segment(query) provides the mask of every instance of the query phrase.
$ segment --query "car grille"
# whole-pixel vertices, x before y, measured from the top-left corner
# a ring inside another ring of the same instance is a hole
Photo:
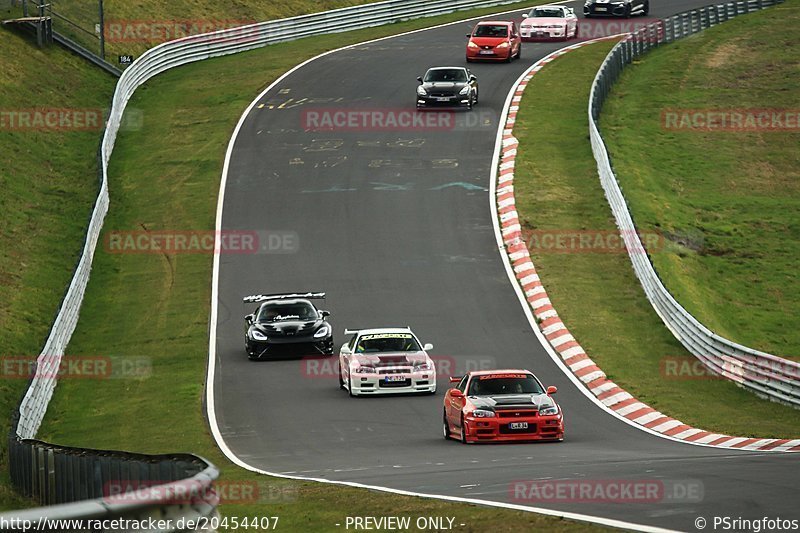
[[[514,410],[497,410],[496,413],[499,418],[510,418],[531,417],[536,416],[537,412],[536,410],[529,410],[531,409],[523,410],[518,409]]]
[[[437,92],[433,92],[432,91],[431,96],[436,97],[453,97],[456,95],[453,93]]]
[[[268,336],[282,337],[293,336],[305,336],[311,334],[315,324],[311,323],[299,327],[285,328],[281,331],[278,327],[270,324],[259,324],[261,328],[265,331]]]

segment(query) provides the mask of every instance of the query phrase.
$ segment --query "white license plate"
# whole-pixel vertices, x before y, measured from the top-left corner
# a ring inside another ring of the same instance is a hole
[[[478,52],[480,53],[478,54],[485,55],[494,55],[494,52],[489,50],[482,50]]]
[[[387,382],[401,382],[406,380],[406,377],[403,375],[390,375],[385,378]]]
[[[596,6],[595,11],[607,11],[607,8],[605,7],[597,7]]]
[[[528,422],[513,422],[509,423],[509,428],[513,430],[514,429],[527,429],[528,427]]]

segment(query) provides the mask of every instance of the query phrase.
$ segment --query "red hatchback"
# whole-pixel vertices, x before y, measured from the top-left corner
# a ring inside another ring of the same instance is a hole
[[[526,370],[490,370],[471,372],[460,378],[450,378],[457,385],[445,394],[443,410],[443,433],[445,439],[458,438],[462,443],[516,441],[536,441],[540,440],[561,441],[564,437],[564,419],[561,409],[551,396],[558,390],[553,386],[545,388],[534,374]]]
[[[466,35],[469,39],[466,49],[466,58],[468,62],[477,60],[504,61],[510,62],[514,58],[519,58],[521,54],[521,38],[514,22],[506,21],[481,21],[476,25],[471,34]]]

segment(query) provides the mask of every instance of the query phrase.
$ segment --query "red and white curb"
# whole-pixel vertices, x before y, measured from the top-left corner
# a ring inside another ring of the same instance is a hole
[[[608,378],[605,374],[590,358],[562,321],[553,306],[530,258],[527,246],[522,237],[518,213],[516,209],[513,182],[518,141],[512,134],[523,93],[530,79],[546,64],[569,51],[615,36],[577,43],[557,51],[534,64],[520,80],[514,89],[503,132],[496,186],[496,205],[505,252],[511,264],[514,274],[535,317],[541,332],[569,369],[602,404],[619,415],[638,425],[665,436],[690,443],[732,449],[771,451],[800,451],[800,439],[764,439],[737,437],[709,432],[693,427],[660,412],[639,401]]]

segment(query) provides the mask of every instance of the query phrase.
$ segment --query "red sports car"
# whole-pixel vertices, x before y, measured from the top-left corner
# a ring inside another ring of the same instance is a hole
[[[470,372],[463,376],[450,378],[451,383],[457,383],[456,387],[448,390],[444,398],[443,421],[443,431],[445,439],[458,438],[464,443],[487,441],[493,442],[510,441],[532,441],[537,440],[562,441],[564,437],[564,421],[561,409],[551,396],[558,390],[553,386],[545,388],[534,374],[526,370],[490,370]]]
[[[510,61],[521,56],[521,38],[514,22],[504,21],[482,21],[477,24],[471,34],[466,34],[469,39],[466,50],[466,58],[467,62],[478,60]]]

